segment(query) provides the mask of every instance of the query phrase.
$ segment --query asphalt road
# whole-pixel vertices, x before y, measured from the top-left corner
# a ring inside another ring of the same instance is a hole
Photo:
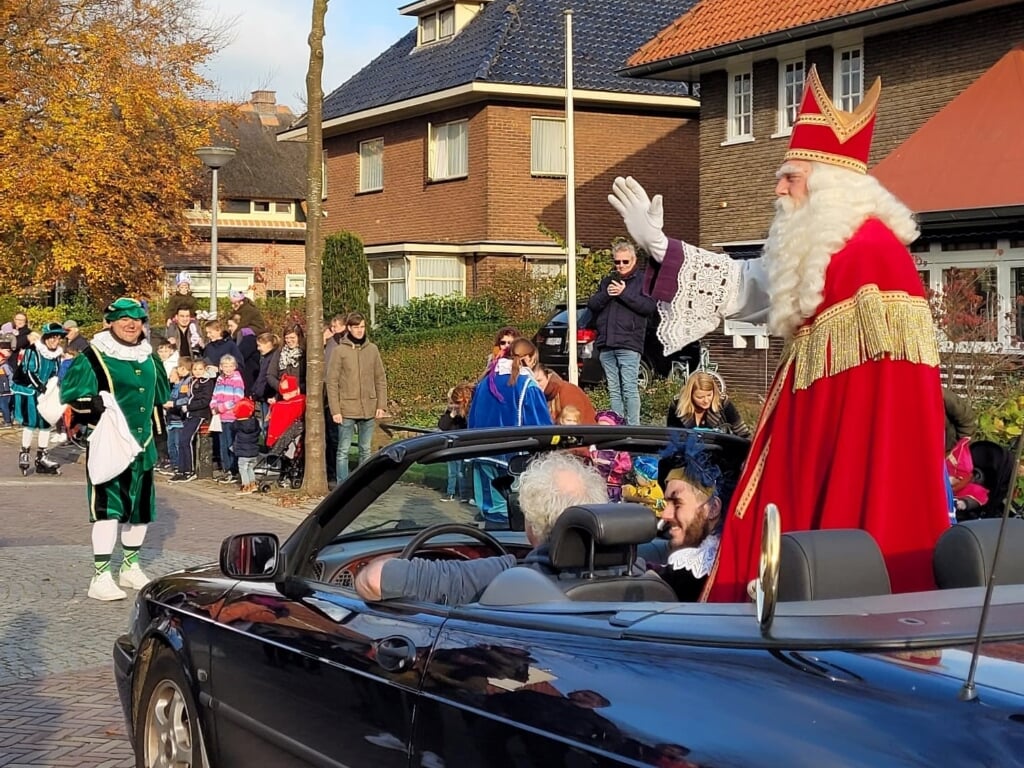
[[[74,766],[78,768],[128,768],[134,764],[114,685],[111,651],[115,638],[125,630],[134,595],[123,601],[103,603],[85,597],[92,571],[90,532],[85,496],[84,454],[71,446],[54,449],[53,457],[64,464],[62,476],[22,476],[16,464],[21,430],[0,430],[0,710],[0,767]],[[141,565],[151,577],[215,559],[223,537],[247,530],[264,530],[286,536],[311,507],[283,507],[277,498],[257,496],[236,497],[233,490],[206,480],[172,487],[163,479],[158,484],[159,519],[150,527],[141,555]],[[113,568],[119,566],[120,551],[115,549]]]

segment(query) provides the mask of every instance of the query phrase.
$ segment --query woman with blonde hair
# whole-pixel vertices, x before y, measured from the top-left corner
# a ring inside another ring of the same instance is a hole
[[[667,426],[678,428],[699,428],[729,433],[744,437],[750,437],[752,431],[743,421],[736,407],[725,398],[719,379],[708,373],[698,371],[689,377],[677,397],[669,406],[667,417]]]

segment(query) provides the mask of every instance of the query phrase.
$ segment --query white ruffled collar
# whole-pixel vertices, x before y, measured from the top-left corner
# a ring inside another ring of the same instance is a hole
[[[713,567],[719,546],[720,539],[718,534],[710,534],[696,547],[682,548],[669,554],[668,563],[673,570],[685,569],[689,571],[697,578],[702,578],[708,575]]]
[[[93,336],[92,345],[105,355],[121,361],[138,362],[143,362],[152,356],[152,348],[149,342],[144,337],[137,345],[128,345],[119,341],[108,331],[103,331]]]
[[[49,349],[42,340],[37,340],[34,345],[37,352],[46,359],[53,360],[60,358],[63,355],[64,351],[59,345],[54,351]]]

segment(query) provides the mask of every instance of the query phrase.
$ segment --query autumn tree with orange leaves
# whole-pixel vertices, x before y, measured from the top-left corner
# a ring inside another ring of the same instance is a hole
[[[207,143],[221,113],[197,98],[210,85],[198,71],[218,46],[220,33],[199,24],[197,0],[1,0],[0,5],[0,249],[0,293],[37,294],[51,288],[58,279],[85,288],[97,302],[122,293],[147,293],[161,276],[160,250],[170,243],[187,242],[190,236],[184,215],[196,182],[195,148]]]

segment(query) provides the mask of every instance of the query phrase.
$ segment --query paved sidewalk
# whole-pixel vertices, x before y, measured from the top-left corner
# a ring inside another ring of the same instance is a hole
[[[89,525],[85,499],[84,454],[74,447],[60,446],[51,455],[64,465],[61,476],[22,476],[16,464],[21,430],[1,430],[0,435],[0,635],[0,768],[59,766],[118,768],[134,765],[113,680],[111,650],[115,638],[125,630],[134,595],[123,601],[103,603],[86,598],[92,566]],[[159,519],[151,525],[142,552],[142,567],[153,576],[216,559],[221,540],[232,533],[259,529],[286,537],[314,505],[282,506],[279,496],[234,496],[234,489],[206,481],[171,486],[164,479],[158,482]],[[116,568],[121,554],[117,549],[113,560]]]

